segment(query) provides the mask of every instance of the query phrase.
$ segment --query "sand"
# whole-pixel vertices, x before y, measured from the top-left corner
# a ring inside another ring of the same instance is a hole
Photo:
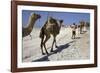
[[[57,42],[58,48],[55,48],[54,46],[54,51],[56,52],[52,53],[50,51],[53,39],[52,35],[51,37],[46,44],[47,50],[49,53],[49,55],[42,55],[41,51],[40,46],[41,39],[39,38],[40,28],[34,28],[32,31],[31,36],[32,34],[32,40],[30,36],[27,36],[23,38],[23,59],[22,57],[23,62],[30,62],[45,61],[54,61],[69,60],[76,60],[89,59],[90,57],[90,41],[89,36],[90,38],[89,30],[87,30],[87,32],[82,33],[84,34],[80,34],[77,28],[76,33],[77,31],[76,35],[76,39],[72,39],[71,36],[71,28],[67,27],[66,29],[66,27],[62,27],[60,31],[60,33],[57,37]]]

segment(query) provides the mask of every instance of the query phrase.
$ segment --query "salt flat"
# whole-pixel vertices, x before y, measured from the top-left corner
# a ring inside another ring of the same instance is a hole
[[[46,44],[47,50],[49,53],[49,55],[42,55],[41,51],[40,46],[41,39],[39,38],[40,28],[33,28],[31,35],[32,35],[32,40],[30,36],[27,36],[23,38],[23,54],[22,52],[23,57],[23,59],[22,57],[23,62],[29,62],[44,61],[54,61],[69,60],[76,60],[89,59],[90,57],[90,34],[88,29],[88,31],[83,33],[84,34],[79,34],[78,28],[76,31],[77,32],[76,36],[76,39],[72,39],[71,36],[71,28],[67,27],[68,28],[62,27],[60,31],[60,33],[57,37],[57,42],[58,48],[55,48],[54,46],[54,51],[56,52],[52,53],[50,51],[53,39],[52,35],[51,37],[47,42]]]

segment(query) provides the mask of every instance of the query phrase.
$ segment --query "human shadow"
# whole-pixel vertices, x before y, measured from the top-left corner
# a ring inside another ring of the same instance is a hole
[[[57,49],[52,52],[49,53],[49,54],[42,57],[38,59],[31,61],[33,62],[46,61],[50,61],[48,57],[52,55],[62,51],[62,50],[66,49],[71,45],[69,44],[75,42],[73,41],[72,41],[68,43],[63,45],[58,46]]]
[[[75,37],[75,39],[80,39],[82,37]]]

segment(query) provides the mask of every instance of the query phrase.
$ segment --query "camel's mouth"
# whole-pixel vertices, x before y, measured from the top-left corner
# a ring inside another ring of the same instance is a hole
[[[40,14],[39,16],[38,14],[38,18],[41,18]]]

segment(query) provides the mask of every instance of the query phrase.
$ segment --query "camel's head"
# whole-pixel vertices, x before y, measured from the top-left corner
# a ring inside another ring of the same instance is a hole
[[[80,24],[84,24],[86,23],[82,20],[81,19]]]
[[[33,13],[32,12],[31,17],[37,19],[41,18],[41,16],[39,14]]]
[[[63,20],[59,20],[60,24],[64,23],[63,22]]]

